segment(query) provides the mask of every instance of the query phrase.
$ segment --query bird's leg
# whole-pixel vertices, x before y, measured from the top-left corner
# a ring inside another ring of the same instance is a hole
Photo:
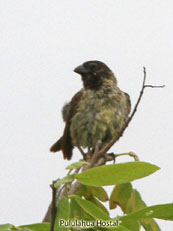
[[[93,151],[90,146],[89,148],[88,146],[88,154],[87,152],[88,159],[92,159],[91,158]]]
[[[95,163],[95,167],[103,165],[106,163],[106,160],[104,155],[100,156],[100,157],[96,164]]]
[[[104,154],[100,154],[99,158],[95,166],[99,166],[103,165],[107,162],[109,161],[113,161],[115,164],[115,154],[113,153],[102,153]]]
[[[85,160],[85,154],[81,147],[78,145],[77,146],[78,149],[82,155],[84,160]]]
[[[94,154],[96,154],[100,149],[101,143],[103,143],[99,140],[98,140],[95,147]]]
[[[105,161],[109,161],[114,160],[115,163],[115,157],[114,153],[106,154],[108,153],[100,153],[98,157],[104,159]],[[98,155],[96,154],[99,152],[101,145],[102,142],[99,140],[96,144],[94,152],[94,154]]]
[[[104,154],[103,153],[99,153],[99,152],[101,145],[102,142],[99,140],[98,140],[95,146],[96,147],[92,149],[92,153],[91,162],[94,166],[102,156],[102,160],[104,158]]]

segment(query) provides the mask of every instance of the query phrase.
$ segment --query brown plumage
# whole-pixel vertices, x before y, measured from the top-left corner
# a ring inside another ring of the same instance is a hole
[[[72,151],[74,147],[73,147],[71,139],[70,132],[71,119],[74,115],[76,111],[77,104],[80,99],[82,95],[82,90],[73,96],[73,97],[70,103],[65,105],[65,107],[69,107],[67,112],[64,111],[63,115],[63,119],[64,119],[66,123],[63,135],[50,149],[51,152],[56,152],[62,150],[63,152],[64,159],[66,159],[70,160],[72,156]],[[64,110],[65,110],[64,106],[63,109]],[[66,115],[64,114],[67,113]]]
[[[75,146],[79,146],[91,148],[95,149],[95,145],[98,140],[101,140],[103,146],[111,140],[123,126],[128,117],[130,110],[130,99],[127,93],[122,92],[117,85],[117,81],[114,75],[110,69],[103,63],[98,61],[89,61],[73,70],[77,73],[81,75],[84,87],[77,93],[75,94],[70,102],[64,106],[62,112],[65,123],[65,127],[63,135],[50,149],[51,152],[56,152],[62,150],[64,158],[70,160],[72,156],[72,151]]]

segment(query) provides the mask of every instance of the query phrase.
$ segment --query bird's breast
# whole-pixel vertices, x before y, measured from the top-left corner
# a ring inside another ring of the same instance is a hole
[[[101,140],[103,145],[108,142],[115,136],[124,124],[126,118],[127,118],[128,114],[125,109],[126,107],[126,102],[124,93],[119,90],[119,88],[107,88],[97,91],[89,90],[85,90],[82,97],[77,106],[76,112],[74,116],[72,117],[71,121],[70,132],[72,140],[73,145],[77,145],[81,146],[85,148],[88,147],[92,147],[94,148],[98,140]]]

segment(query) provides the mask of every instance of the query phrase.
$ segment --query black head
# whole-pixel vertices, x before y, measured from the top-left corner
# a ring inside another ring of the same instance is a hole
[[[74,69],[74,71],[82,76],[82,78],[84,85],[85,88],[94,89],[98,89],[101,87],[104,80],[104,79],[109,78],[113,75],[112,71],[102,62],[98,61],[93,60],[95,61],[88,61],[79,66]]]

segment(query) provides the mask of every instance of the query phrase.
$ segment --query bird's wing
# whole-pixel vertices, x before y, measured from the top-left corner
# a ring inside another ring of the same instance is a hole
[[[65,123],[67,121],[70,109],[70,101],[69,103],[65,103],[65,104],[62,109],[62,116]]]
[[[83,90],[82,88],[79,92],[74,95],[70,103],[69,102],[68,114],[67,114],[65,119],[66,123],[63,136],[62,135],[61,146],[64,157],[64,159],[66,159],[70,160],[72,156],[72,153],[73,147],[70,133],[70,129],[71,121],[72,117],[74,116],[77,110],[77,106],[83,94]]]
[[[130,96],[126,93],[124,92],[126,97],[127,105],[127,110],[128,116],[131,110],[131,105]]]

